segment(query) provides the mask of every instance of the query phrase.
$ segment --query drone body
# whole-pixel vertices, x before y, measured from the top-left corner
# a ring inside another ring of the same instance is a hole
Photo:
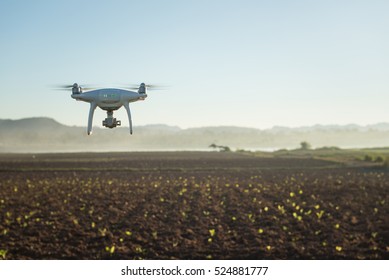
[[[129,123],[130,134],[132,134],[132,123],[129,103],[140,100],[144,100],[147,96],[146,91],[146,86],[144,83],[140,84],[137,92],[123,89],[109,88],[100,89],[83,92],[83,89],[76,82],[72,87],[72,93],[71,97],[76,100],[90,103],[87,132],[89,136],[92,132],[93,117],[95,109],[99,107],[103,110],[107,111],[107,118],[103,121],[102,125],[109,128],[113,128],[121,125],[121,121],[113,117],[113,111],[117,110],[123,106],[127,112]]]

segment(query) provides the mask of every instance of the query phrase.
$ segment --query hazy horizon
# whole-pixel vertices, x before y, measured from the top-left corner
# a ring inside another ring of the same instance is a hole
[[[211,150],[209,145],[214,144],[221,146],[227,146],[234,150],[237,149],[271,151],[282,149],[295,149],[300,147],[301,142],[306,141],[314,148],[327,147],[352,148],[368,148],[387,147],[389,142],[389,123],[381,123],[368,126],[349,125],[345,126],[324,126],[320,125],[314,126],[293,128],[287,127],[274,127],[270,129],[262,130],[256,128],[221,126],[208,126],[183,129],[177,126],[169,126],[165,124],[141,125],[134,127],[134,132],[131,136],[128,129],[125,125],[111,130],[100,126],[95,126],[93,135],[87,136],[85,126],[67,126],[51,118],[30,118],[18,120],[6,120],[0,119],[0,152],[37,152],[116,151],[170,151],[195,150],[200,151]]]
[[[280,128],[294,129],[307,128],[311,128],[319,126],[329,127],[334,126],[344,127],[345,126],[353,126],[366,127],[378,125],[389,125],[389,121],[384,121],[380,122],[370,123],[365,124],[353,123],[347,123],[343,124],[339,123],[330,123],[326,124],[320,123],[315,123],[311,125],[286,126],[280,125],[274,125],[270,127],[261,128],[249,126],[239,125],[228,125],[224,124],[216,125],[203,125],[187,127],[183,127],[176,124],[170,123],[157,123],[159,122],[151,123],[147,123],[139,125],[139,127],[150,126],[160,126],[175,127],[183,130],[187,129],[191,129],[211,127],[234,127],[247,129],[264,130],[268,130]],[[56,119],[49,116],[26,116],[28,117],[18,118],[13,119],[11,118],[0,118],[0,120],[18,121],[32,119],[50,119],[55,121],[62,125],[71,127],[86,128],[87,127],[86,123],[78,125],[79,124],[70,125],[62,122]],[[106,128],[101,125],[101,121],[96,121],[93,125],[94,128],[98,128],[109,131],[110,129]],[[121,128],[128,128],[128,120],[123,118],[122,120],[122,125],[117,127],[116,129]]]

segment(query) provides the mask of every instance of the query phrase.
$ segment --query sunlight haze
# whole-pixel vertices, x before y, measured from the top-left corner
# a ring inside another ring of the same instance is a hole
[[[0,1],[0,28],[2,36],[0,47],[0,93],[2,97],[0,119],[12,119],[46,116],[67,125],[86,126],[89,104],[70,99],[70,92],[53,90],[53,85],[78,83],[109,87],[118,87],[141,82],[169,85],[168,90],[151,92],[145,101],[131,104],[134,126],[159,123],[177,126],[182,128],[221,125],[266,128],[277,126],[301,126],[319,124],[343,124],[354,123],[362,125],[389,121],[389,19],[387,15],[389,1],[246,1],[233,1]],[[97,108],[93,125],[100,126],[107,113]],[[124,125],[128,123],[125,110],[121,108],[114,114]]]

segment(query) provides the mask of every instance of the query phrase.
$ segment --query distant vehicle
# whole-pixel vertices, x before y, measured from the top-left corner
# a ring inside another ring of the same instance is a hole
[[[92,134],[92,129],[93,117],[96,107],[99,107],[103,110],[107,111],[107,118],[103,119],[102,125],[109,128],[114,128],[121,125],[121,121],[113,117],[113,111],[117,110],[123,106],[127,112],[129,123],[130,135],[133,132],[130,108],[128,103],[144,100],[147,96],[147,88],[153,89],[157,89],[158,86],[144,84],[146,83],[142,83],[137,87],[131,87],[127,89],[137,90],[138,91],[133,91],[125,89],[113,88],[104,88],[100,89],[86,88],[82,88],[79,84],[75,83],[72,85],[68,85],[60,86],[59,89],[72,89],[72,93],[71,97],[76,100],[90,103],[87,132],[88,135]]]

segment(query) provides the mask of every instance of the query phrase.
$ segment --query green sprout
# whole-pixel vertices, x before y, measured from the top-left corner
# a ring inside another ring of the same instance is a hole
[[[320,212],[316,212],[316,214],[319,220],[320,219],[321,219],[324,213],[324,212],[322,209]]]
[[[110,252],[108,253],[113,254],[115,251],[115,247],[113,244],[111,247],[107,246],[105,248],[106,252]]]
[[[186,192],[187,192],[187,189],[185,188],[181,189],[181,191],[179,193],[180,197],[181,196]]]
[[[336,251],[341,252],[342,251],[342,247],[341,246],[337,246],[335,247]]]
[[[278,210],[282,213],[280,214],[284,214],[286,212],[284,208],[284,206],[280,205],[277,206]]]
[[[104,236],[102,237],[106,236],[107,230],[108,229],[104,228],[102,229],[98,229],[100,236]]]
[[[298,215],[295,211],[293,214],[293,217],[297,219],[299,221],[303,220],[302,219],[302,216]]]
[[[6,259],[6,255],[8,251],[6,250],[2,250],[4,249],[0,250],[0,258],[2,259]]]

